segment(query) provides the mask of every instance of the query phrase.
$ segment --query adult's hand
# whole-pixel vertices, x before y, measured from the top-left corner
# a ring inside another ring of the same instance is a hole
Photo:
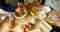
[[[57,15],[58,17],[60,21],[60,6],[57,13],[59,14]]]
[[[18,9],[17,7],[15,12],[18,13],[22,14],[23,12],[23,8],[18,7]]]
[[[18,3],[18,9],[17,7],[15,12],[18,13],[22,14],[23,12],[24,4],[19,2]]]

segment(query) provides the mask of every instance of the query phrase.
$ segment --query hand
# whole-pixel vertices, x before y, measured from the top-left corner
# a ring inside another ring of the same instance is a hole
[[[15,20],[12,20],[11,23],[10,23],[8,28],[11,29],[13,29],[15,25]]]
[[[18,13],[22,14],[23,12],[24,4],[19,2],[18,3],[18,9],[17,7],[15,12]]]
[[[60,8],[59,6],[58,13],[60,13]]]
[[[23,8],[16,8],[16,11],[14,12],[22,14],[23,12]]]
[[[60,20],[60,6],[58,10],[58,15],[57,15]]]

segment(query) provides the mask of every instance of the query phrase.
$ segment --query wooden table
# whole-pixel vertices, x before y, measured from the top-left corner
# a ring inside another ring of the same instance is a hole
[[[12,30],[15,32],[21,32],[21,28],[20,30],[21,25],[25,22],[28,22],[29,24],[29,22],[28,18],[31,17],[32,17],[28,12],[28,15],[24,18],[19,19],[15,19],[15,26]],[[0,26],[0,32],[5,32],[8,28],[8,26],[10,23],[8,16]],[[55,21],[57,22],[51,25],[55,25],[59,27],[60,27],[60,21]],[[38,26],[35,27],[36,29],[37,27]],[[33,27],[34,28],[34,24]],[[41,22],[41,21],[40,20],[40,22]]]

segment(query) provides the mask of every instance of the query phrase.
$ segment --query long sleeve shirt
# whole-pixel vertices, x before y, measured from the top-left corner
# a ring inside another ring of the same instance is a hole
[[[15,7],[11,6],[6,5],[8,6],[0,5],[0,9],[2,9],[9,12],[15,12]]]
[[[15,7],[10,5],[6,5],[6,0],[0,0],[0,9],[2,9],[6,11],[13,12],[15,12]]]

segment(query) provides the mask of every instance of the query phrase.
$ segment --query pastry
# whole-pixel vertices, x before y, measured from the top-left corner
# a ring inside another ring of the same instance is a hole
[[[27,32],[31,29],[31,25],[27,23],[26,23],[22,25],[21,28],[23,32]]]

